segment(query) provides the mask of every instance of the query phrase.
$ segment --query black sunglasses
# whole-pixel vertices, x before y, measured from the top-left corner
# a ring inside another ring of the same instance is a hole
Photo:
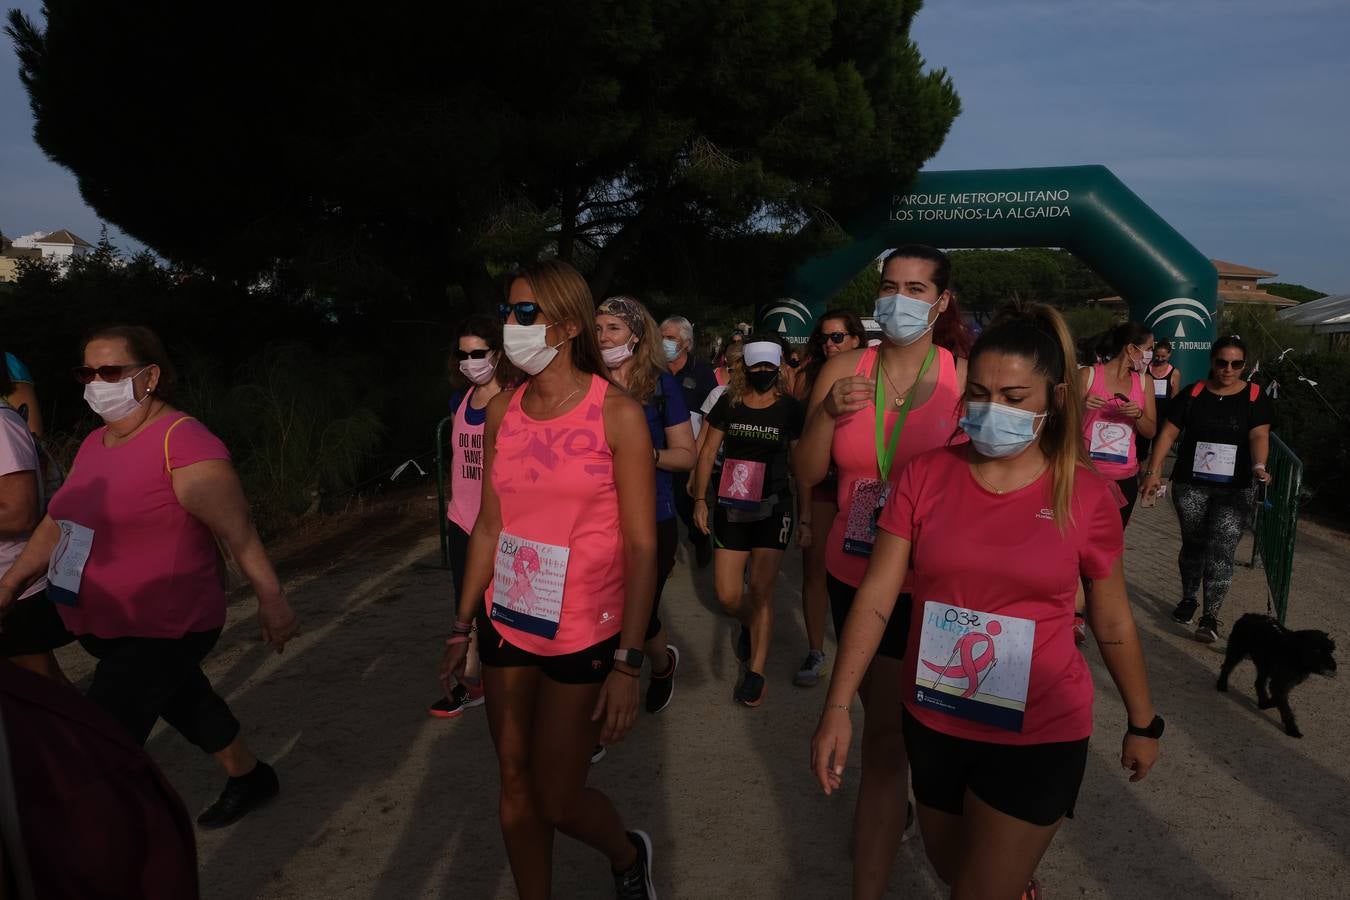
[[[140,363],[121,365],[110,365],[97,367],[81,366],[74,367],[72,371],[77,382],[87,385],[93,382],[97,377],[108,383],[116,383],[122,379],[127,370],[147,367]]]
[[[823,334],[821,339],[822,343],[830,342],[836,344],[842,344],[845,339],[850,336],[847,332],[838,331],[825,334]]]
[[[489,349],[478,349],[467,351],[457,349],[453,351],[454,359],[461,362],[469,359],[485,359],[492,351]]]
[[[1214,364],[1216,369],[1229,369],[1240,370],[1245,367],[1245,359],[1233,360],[1215,359]]]
[[[522,301],[514,304],[503,302],[499,303],[498,308],[501,319],[504,323],[514,313],[517,323],[524,326],[528,326],[533,324],[540,311],[539,305],[534,301]]]

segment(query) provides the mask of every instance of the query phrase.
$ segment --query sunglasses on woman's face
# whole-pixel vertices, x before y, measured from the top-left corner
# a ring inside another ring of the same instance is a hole
[[[522,301],[514,304],[503,302],[499,303],[499,311],[502,321],[506,322],[510,316],[514,313],[517,324],[524,326],[528,326],[533,324],[540,311],[539,305],[534,301]]]
[[[129,369],[147,368],[139,363],[122,365],[110,365],[97,367],[83,366],[74,367],[73,374],[78,383],[87,385],[93,382],[96,377],[107,383],[115,383],[121,380]]]
[[[454,356],[457,361],[464,361],[468,359],[485,359],[492,351],[488,349],[478,349],[467,351],[456,349],[454,352]]]
[[[850,336],[847,332],[837,331],[822,335],[822,343],[830,342],[836,344],[842,344],[845,339]]]
[[[1227,369],[1240,370],[1245,367],[1245,359],[1234,360],[1216,359],[1214,364],[1216,369]]]

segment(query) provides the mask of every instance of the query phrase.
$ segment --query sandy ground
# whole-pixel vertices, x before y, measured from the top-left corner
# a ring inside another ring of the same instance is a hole
[[[225,831],[198,834],[204,898],[509,898],[514,893],[495,817],[496,779],[493,753],[481,709],[452,722],[429,719],[423,709],[437,694],[434,672],[451,611],[449,574],[440,569],[431,503],[418,502],[383,508],[286,554],[282,572],[306,630],[282,656],[268,655],[257,643],[251,598],[238,599],[207,671],[243,722],[248,741],[278,768],[284,790],[279,802]],[[1286,738],[1274,712],[1255,709],[1250,663],[1238,670],[1226,697],[1212,687],[1224,644],[1201,646],[1166,617],[1176,599],[1176,524],[1169,508],[1138,511],[1128,534],[1127,569],[1158,707],[1168,721],[1161,762],[1146,782],[1131,786],[1117,764],[1124,711],[1095,652],[1097,731],[1075,819],[1064,826],[1038,872],[1050,897],[1344,897],[1350,895],[1350,765],[1345,757],[1350,721],[1334,680],[1313,678],[1293,694],[1306,738]],[[736,668],[729,622],[715,611],[709,572],[692,571],[682,556],[662,606],[684,658],[673,705],[657,717],[643,716],[630,738],[593,769],[591,783],[609,792],[630,824],[653,834],[658,888],[664,898],[831,898],[848,896],[847,835],[858,774],[856,748],[844,795],[825,799],[807,773],[808,744],[826,688],[795,689],[789,680],[804,650],[796,553],[788,555],[780,581],[779,624],[768,670],[770,688],[765,706],[751,711],[730,702]],[[1289,624],[1327,629],[1341,637],[1343,665],[1350,632],[1350,540],[1309,525],[1301,533]],[[224,779],[213,763],[161,724],[148,745],[194,814],[216,797]],[[606,863],[592,851],[559,836],[555,856],[555,897],[612,897]],[[945,897],[916,840],[905,845],[893,871],[895,897]],[[1266,607],[1263,574],[1240,567],[1224,619]],[[61,657],[73,677],[87,676],[90,661],[75,647]]]

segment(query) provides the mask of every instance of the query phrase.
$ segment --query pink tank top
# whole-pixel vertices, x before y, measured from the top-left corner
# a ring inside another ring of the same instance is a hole
[[[603,407],[609,381],[593,375],[591,386],[581,403],[559,418],[534,420],[520,406],[529,384],[514,392],[496,435],[492,483],[501,507],[502,527],[494,554],[494,579],[486,593],[487,610],[504,639],[529,652],[548,657],[573,653],[610,638],[620,630],[625,596],[624,557],[612,453],[605,436]]]
[[[476,387],[465,395],[456,411],[451,436],[452,448],[450,480],[451,497],[447,507],[447,518],[465,532],[472,532],[481,504],[482,474],[485,420],[476,425],[467,422],[467,413],[470,403],[476,392]]]
[[[859,517],[874,519],[876,513],[868,489],[862,492],[854,510],[854,493],[859,481],[880,480],[877,456],[874,406],[870,403],[866,408],[840,417],[835,424],[831,456],[838,473],[838,508],[827,539],[826,568],[830,575],[854,587],[860,586],[869,558],[857,553],[856,541],[848,541],[854,552],[845,549],[848,536],[860,530]],[[906,419],[888,477],[890,485],[897,483],[907,461],[924,452],[946,444],[957,430],[959,394],[955,359],[949,351],[937,346],[934,363],[938,369],[938,379],[932,395],[921,405],[912,409]],[[856,375],[872,375],[878,350],[869,346],[862,355],[855,370]],[[888,444],[899,414],[899,410],[885,414],[885,438]],[[907,574],[905,590],[910,588]],[[855,520],[850,528],[850,516]]]
[[[1136,420],[1120,411],[1124,403],[1107,389],[1104,365],[1100,363],[1093,365],[1092,383],[1089,388],[1089,394],[1103,398],[1107,403],[1097,410],[1085,409],[1084,424],[1084,438],[1093,466],[1104,476],[1113,480],[1122,480],[1136,475],[1139,469],[1136,448]],[[1141,374],[1131,373],[1129,399],[1142,408],[1145,402]]]

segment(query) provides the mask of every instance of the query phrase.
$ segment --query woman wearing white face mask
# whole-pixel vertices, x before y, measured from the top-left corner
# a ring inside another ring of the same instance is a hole
[[[680,385],[667,369],[656,323],[644,307],[632,297],[611,297],[600,304],[596,316],[596,333],[603,357],[615,382],[626,389],[642,405],[653,447],[656,488],[657,555],[656,589],[643,649],[653,668],[645,703],[648,713],[661,712],[671,701],[679,659],[679,648],[667,642],[666,630],[658,615],[662,589],[674,565],[679,533],[671,472],[688,472],[694,464],[694,438],[689,414]]]
[[[957,402],[964,384],[969,340],[950,288],[950,265],[944,253],[925,245],[908,245],[892,251],[882,265],[875,316],[886,337],[881,345],[837,354],[825,363],[812,392],[806,428],[795,454],[797,471],[805,484],[820,482],[833,464],[837,474],[837,507],[827,522],[815,522],[811,540],[825,543],[826,590],[837,637],[841,636],[874,543],[876,517],[908,460],[949,440],[956,428]],[[897,852],[914,814],[908,804],[908,767],[901,727],[900,684],[908,627],[909,584],[899,591],[897,614],[893,616],[858,691],[866,713],[862,742],[862,775],[853,825],[853,897],[878,898],[885,892]]]
[[[608,859],[618,896],[635,900],[655,896],[651,878],[652,843],[646,833],[627,830],[609,798],[585,784],[594,746],[621,741],[635,721],[645,635],[655,586],[656,536],[653,449],[640,405],[611,382],[595,336],[593,299],[583,278],[566,262],[538,262],[512,274],[502,311],[504,354],[527,376],[521,386],[503,391],[488,405],[481,507],[470,538],[464,584],[440,669],[442,683],[463,677],[470,632],[478,628],[488,718],[500,765],[499,817],[519,898],[539,900],[551,896],[551,861],[556,830],[595,848]]]
[[[258,597],[261,639],[279,653],[299,627],[250,518],[249,507],[224,445],[201,424],[171,405],[176,374],[157,336],[142,326],[120,326],[97,331],[84,343],[84,364],[74,370],[90,406],[107,423],[84,439],[67,479],[25,549],[0,580],[0,609],[6,606],[40,575],[49,574],[48,594],[83,647],[99,660],[87,694],[143,744],[159,717],[220,762],[230,777],[220,798],[197,819],[201,828],[218,828],[231,823],[278,794],[275,771],[255,757],[243,739],[239,723],[202,673],[201,662],[219,638],[225,619],[225,595],[218,575],[218,540],[235,557]]]
[[[1093,629],[1103,659],[1128,710],[1120,762],[1138,782],[1156,762],[1163,721],[1155,715],[1124,580],[1118,491],[1085,463],[1073,343],[1061,316],[1045,305],[1001,314],[972,348],[961,426],[971,441],[931,450],[908,463],[882,513],[873,554],[844,629],[830,693],[812,744],[812,770],[827,794],[840,787],[851,733],[848,705],[896,609],[895,597],[912,568],[913,604],[904,673],[904,729],[925,852],[954,897],[1013,898],[1040,894],[1032,874],[1065,815],[1071,815],[1085,767],[1092,724],[1092,676],[1072,637],[1074,599],[1080,577],[1087,578]]]
[[[452,381],[457,385],[468,385],[452,394],[450,405],[454,421],[450,438],[451,448],[449,471],[450,500],[447,505],[449,558],[453,583],[458,598],[463,585],[469,535],[477,518],[481,496],[484,432],[487,405],[511,380],[512,367],[502,357],[502,322],[496,317],[481,314],[468,317],[461,326],[456,349],[452,355],[455,366]],[[484,703],[475,638],[470,645],[465,679],[428,707],[429,715],[440,718],[457,718],[466,709],[478,706]]]
[[[1126,500],[1121,510],[1122,526],[1128,525],[1138,494],[1137,435],[1149,440],[1155,435],[1157,426],[1153,391],[1145,387],[1154,341],[1150,330],[1134,322],[1125,322],[1115,327],[1098,341],[1100,355],[1108,356],[1109,361],[1082,368],[1083,400],[1085,409],[1083,437],[1092,463],[1099,472],[1116,482]]]

